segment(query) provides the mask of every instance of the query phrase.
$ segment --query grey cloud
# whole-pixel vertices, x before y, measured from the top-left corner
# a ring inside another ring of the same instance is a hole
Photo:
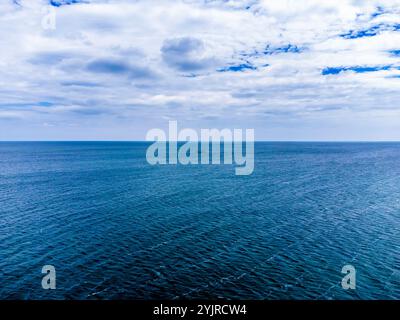
[[[28,60],[31,64],[35,64],[41,65],[43,64],[48,65],[57,64],[70,57],[69,53],[63,52],[38,52],[40,53],[36,53],[33,57]]]
[[[87,64],[86,68],[89,72],[96,73],[110,74],[119,75],[125,75],[133,79],[142,79],[155,78],[156,76],[154,72],[147,67],[134,65],[119,59],[97,59]]]
[[[212,58],[203,58],[200,56],[204,53],[205,49],[204,43],[200,39],[189,37],[184,37],[180,38],[176,38],[170,39],[165,40],[161,49],[163,59],[166,64],[172,68],[180,71],[191,72],[200,71],[211,67],[215,64],[215,60]]]

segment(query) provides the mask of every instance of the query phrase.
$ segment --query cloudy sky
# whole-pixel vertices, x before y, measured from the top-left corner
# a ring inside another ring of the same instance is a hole
[[[170,120],[177,120],[179,127],[202,128],[255,128],[256,140],[400,140],[400,0],[184,0],[180,1],[74,0],[47,1],[37,0],[1,0],[0,5],[0,140],[144,140],[147,131],[152,128],[165,128]],[[53,14],[56,23],[52,29]]]

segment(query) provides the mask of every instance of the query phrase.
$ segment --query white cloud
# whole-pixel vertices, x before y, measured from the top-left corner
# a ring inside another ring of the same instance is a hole
[[[398,113],[396,104],[400,97],[400,56],[389,52],[400,49],[400,1],[302,0],[271,1],[267,0],[219,1],[98,1],[54,7],[56,14],[56,30],[43,30],[41,22],[46,12],[42,8],[49,2],[20,0],[18,5],[10,1],[0,3],[0,125],[4,128],[13,127],[15,133],[2,129],[0,139],[11,139],[22,136],[31,137],[33,129],[37,139],[65,137],[65,132],[73,124],[75,136],[86,138],[102,126],[109,138],[143,139],[146,129],[163,124],[167,118],[179,119],[183,126],[255,127],[260,139],[291,138],[284,133],[296,127],[300,139],[314,139],[332,138],[334,128],[340,128],[340,138],[361,139],[369,135],[371,126],[385,130],[387,119]],[[374,116],[361,127],[352,123],[372,112]],[[386,138],[400,139],[400,133],[391,126]],[[344,68],[335,74],[323,75],[325,68]],[[43,129],[43,123],[52,124]]]

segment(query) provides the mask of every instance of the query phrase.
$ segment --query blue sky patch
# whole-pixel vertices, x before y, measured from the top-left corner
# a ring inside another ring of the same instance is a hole
[[[371,14],[371,18],[375,18],[381,15],[385,14],[385,9],[383,7],[379,6],[377,7],[375,12]]]
[[[49,3],[51,5],[56,7],[60,7],[64,5],[69,5],[83,3],[89,3],[88,1],[76,0],[50,0]]]
[[[249,70],[257,70],[257,68],[248,62],[240,64],[236,65],[232,65],[221,69],[218,69],[218,72],[239,72]]]
[[[389,65],[387,66],[363,66],[333,67],[328,67],[323,69],[322,71],[322,75],[336,75],[342,73],[340,72],[352,71],[356,73],[363,73],[381,71],[385,70],[389,70],[393,67]]]
[[[393,50],[389,51],[390,54],[396,56],[400,56],[400,50]]]
[[[394,24],[390,25],[384,24],[379,24],[366,29],[356,30],[351,30],[346,33],[340,35],[340,37],[347,39],[354,39],[368,37],[372,37],[378,35],[380,32],[385,31],[400,31],[400,24]]]
[[[40,102],[36,105],[43,107],[49,107],[53,106],[53,103],[45,101],[42,101]]]
[[[303,51],[304,50],[296,45],[288,44],[287,45],[279,47],[275,47],[275,48],[269,45],[268,44],[264,51],[264,54],[269,55],[283,53],[299,53]]]
[[[339,35],[343,38],[348,39],[355,39],[359,38],[376,36],[380,31],[381,29],[381,25],[377,25],[367,29],[361,30],[350,30],[349,32]]]

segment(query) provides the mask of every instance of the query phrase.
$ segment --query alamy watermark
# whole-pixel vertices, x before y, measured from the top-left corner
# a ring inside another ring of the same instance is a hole
[[[163,129],[151,129],[146,136],[146,141],[156,141],[147,149],[146,156],[147,162],[152,165],[178,164],[179,163],[183,165],[192,164],[236,164],[235,175],[249,175],[253,173],[254,169],[254,129],[246,129],[244,138],[242,129],[224,129],[220,130],[216,129],[200,129],[200,135],[196,130],[187,128],[178,131],[178,126],[177,121],[169,121],[168,136]],[[185,142],[182,146],[180,142]]]
[[[32,26],[36,27],[40,27],[42,29],[46,31],[52,31],[56,30],[57,24],[57,12],[58,8],[53,5],[46,5],[42,6],[37,4],[37,2],[33,1],[25,1],[21,4],[17,3],[19,6],[31,14],[33,18],[32,22]]]
[[[52,289],[52,290],[56,289],[56,271],[54,266],[50,265],[46,265],[42,267],[42,274],[46,274],[45,275],[42,279],[41,285],[42,283],[42,288],[46,290]]]
[[[350,289],[356,289],[356,270],[354,266],[350,265],[345,265],[344,267],[343,265],[342,272],[343,274],[347,274],[342,278],[341,284],[343,289],[347,290]]]
[[[55,30],[56,28],[56,9],[52,6],[45,6],[43,7],[42,8],[42,12],[43,16],[41,21],[41,25],[44,30]]]

